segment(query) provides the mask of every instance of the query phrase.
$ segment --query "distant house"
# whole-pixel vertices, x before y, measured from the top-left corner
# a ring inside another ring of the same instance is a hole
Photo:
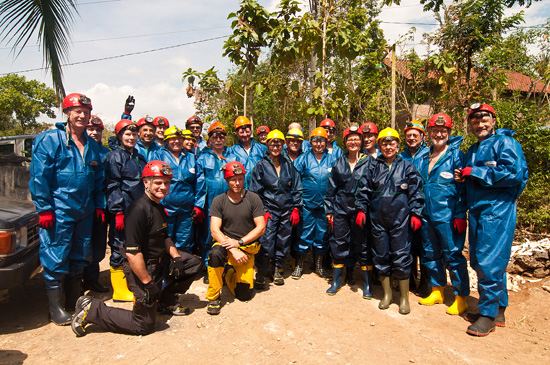
[[[505,93],[510,95],[514,92],[519,92],[526,96],[532,93],[538,94],[545,93],[550,93],[550,85],[536,80],[519,72],[506,70],[502,72],[506,75],[508,83],[505,87]],[[427,104],[419,105],[414,103],[411,107],[414,120],[417,119],[429,118],[434,112],[431,105]],[[407,80],[412,80],[412,75],[408,65],[409,61],[401,59],[397,59],[396,62],[396,72]],[[410,119],[408,112],[404,111],[397,115],[396,120],[397,124],[401,126]],[[387,56],[384,60],[384,65],[391,70],[391,58]],[[437,78],[437,72],[433,71],[428,74],[429,77]],[[478,75],[472,70],[472,80]]]

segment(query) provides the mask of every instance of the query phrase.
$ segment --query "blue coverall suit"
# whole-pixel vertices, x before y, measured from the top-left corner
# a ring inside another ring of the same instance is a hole
[[[40,243],[39,254],[47,289],[58,289],[62,287],[61,280],[66,276],[75,278],[80,276],[84,268],[91,260],[91,239],[93,218],[96,209],[105,209],[105,196],[103,192],[104,168],[101,162],[99,145],[84,132],[86,142],[82,156],[73,140],[69,139],[65,128],[67,123],[56,123],[56,129],[47,131],[36,137],[33,143],[33,157],[31,162],[29,187],[32,198],[38,212],[52,211],[56,217],[51,229],[39,229]]]
[[[94,214],[93,221],[93,225],[91,238],[92,250],[92,260],[90,264],[84,268],[83,279],[89,281],[97,281],[99,278],[99,270],[100,272],[99,264],[105,257],[107,241],[107,229],[109,220],[108,209],[105,212],[105,222],[100,221]],[[100,149],[100,157],[103,164],[104,162],[105,155],[111,150],[102,145],[99,145]]]
[[[255,260],[258,271],[265,273],[270,272],[270,260],[275,268],[282,268],[284,260],[290,247],[291,241],[292,225],[289,219],[294,208],[302,209],[302,185],[299,175],[291,161],[283,156],[279,156],[280,166],[279,176],[270,157],[266,154],[255,166],[252,173],[250,190],[258,194],[262,201],[266,212],[270,212],[271,218],[267,221],[265,233],[258,239],[261,246]]]
[[[255,142],[252,138],[251,143],[251,147],[248,153],[244,149],[240,141],[235,145],[229,148],[229,152],[233,155],[233,160],[239,162],[244,165],[245,171],[245,185],[244,189],[248,190],[250,185],[251,179],[251,174],[253,169],[257,162],[261,160],[264,155],[267,151],[267,147],[260,143]]]
[[[467,206],[469,210],[469,231],[470,259],[471,265],[477,273],[478,278],[479,300],[478,306],[481,315],[494,318],[498,312],[499,306],[508,307],[508,295],[506,285],[506,268],[510,257],[516,222],[516,200],[524,189],[528,181],[528,173],[527,164],[520,144],[512,137],[515,131],[504,129],[497,129],[496,133],[479,143],[475,143],[469,148],[465,161],[465,167],[472,167],[471,175],[465,181]]]
[[[224,147],[221,159],[213,152],[211,148],[205,147],[198,156],[196,163],[196,168],[197,180],[195,200],[195,206],[203,209],[205,216],[205,221],[199,234],[199,251],[205,266],[207,266],[207,262],[210,250],[213,244],[210,229],[210,223],[209,212],[211,204],[215,197],[228,191],[228,186],[224,177],[224,173],[221,169],[225,164],[233,160],[228,148]]]
[[[311,150],[302,154],[293,162],[300,175],[303,189],[303,208],[302,212],[303,219],[301,219],[297,229],[297,233],[299,238],[293,250],[299,254],[305,254],[312,245],[314,255],[324,255],[328,249],[327,223],[324,204],[324,200],[328,182],[329,176],[335,161],[334,155],[329,153],[325,150],[320,162],[317,159]]]
[[[430,153],[424,155],[419,164],[419,170],[423,180],[423,189],[425,196],[425,204],[423,212],[423,218],[427,223],[425,227],[426,236],[423,242],[423,254],[422,263],[428,268],[430,280],[428,284],[432,287],[438,286],[443,287],[447,284],[446,268],[448,268],[455,295],[464,296],[469,295],[469,278],[467,270],[467,262],[462,253],[465,241],[465,233],[460,234],[453,227],[455,219],[466,219],[466,211],[465,190],[462,184],[454,181],[454,169],[463,169],[464,159],[464,154],[459,148],[463,140],[462,136],[451,136],[448,142],[448,147],[429,173],[430,154],[434,147],[429,148]]]
[[[144,157],[138,153],[137,149],[133,148],[131,152],[120,146],[116,145],[110,145],[112,149],[105,157],[105,193],[107,201],[107,205],[110,215],[110,226],[108,243],[111,249],[110,264],[113,267],[119,267],[123,265],[123,258],[120,253],[119,249],[123,244],[125,240],[124,230],[120,231],[116,230],[116,214],[120,212],[125,213],[132,202],[144,194],[144,185],[142,179],[142,173],[146,163]]]
[[[192,254],[195,245],[194,238],[194,229],[192,216],[195,200],[195,195],[197,180],[195,155],[192,153],[180,153],[178,162],[174,157],[167,147],[164,146],[150,154],[150,160],[157,160],[165,162],[172,168],[173,174],[171,181],[169,194],[160,202],[164,206],[168,214],[166,219],[168,236],[173,240],[176,248]]]
[[[353,267],[356,260],[359,261],[361,266],[372,266],[372,248],[369,241],[370,233],[370,228],[362,229],[355,224],[355,220],[358,212],[355,206],[355,194],[360,180],[374,159],[368,155],[363,155],[356,165],[352,173],[350,168],[348,156],[344,155],[337,159],[331,171],[326,192],[325,200],[326,214],[333,214],[333,235],[329,238],[329,242],[334,264],[349,267]]]
[[[147,149],[139,139],[138,138],[138,141],[135,147],[139,154],[143,156],[146,162],[152,161],[149,157],[151,153],[159,149],[160,147],[156,142],[154,139],[152,143]],[[126,114],[124,111],[120,119],[123,119],[132,120],[132,118],[130,114]]]
[[[399,154],[390,167],[381,156],[372,162],[367,172],[363,177],[360,182],[356,197],[356,204],[359,209],[369,213],[371,219],[373,243],[374,265],[381,276],[390,276],[392,273],[395,280],[409,280],[412,260],[411,253],[412,229],[410,225],[411,214],[421,217],[424,200],[422,189],[422,180],[417,170],[411,162],[404,160]]]

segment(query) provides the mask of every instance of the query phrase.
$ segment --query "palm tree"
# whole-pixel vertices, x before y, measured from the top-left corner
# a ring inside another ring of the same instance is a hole
[[[58,97],[62,99],[65,95],[62,77],[62,63],[66,61],[69,53],[69,35],[74,19],[74,15],[79,13],[74,0],[2,0],[0,4],[0,36],[3,36],[2,41],[13,42],[13,51],[17,58],[35,32],[38,31],[38,39],[44,55],[44,62],[50,71],[54,88]]]

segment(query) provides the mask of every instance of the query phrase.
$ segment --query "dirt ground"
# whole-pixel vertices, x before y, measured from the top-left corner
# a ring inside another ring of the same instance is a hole
[[[260,292],[249,302],[235,301],[225,287],[222,293],[222,312],[217,317],[206,314],[206,286],[199,277],[181,301],[193,309],[191,315],[184,317],[161,316],[157,319],[156,332],[144,337],[110,333],[92,325],[87,327],[88,333],[84,338],[76,338],[69,326],[60,327],[48,322],[46,297],[42,275],[38,275],[23,287],[11,292],[9,301],[0,305],[0,364],[110,363],[115,364],[178,364],[215,362],[251,364],[315,364],[330,363],[353,364],[401,364],[405,363],[472,364],[488,363],[539,364],[550,363],[550,294],[542,289],[542,285],[550,284],[550,278],[521,286],[521,292],[510,292],[510,306],[506,313],[507,328],[499,328],[486,338],[471,337],[465,333],[468,324],[463,318],[446,315],[445,310],[453,301],[451,290],[447,286],[445,304],[431,307],[417,305],[418,297],[411,293],[411,314],[404,316],[399,314],[397,304],[382,312],[377,306],[382,293],[379,286],[374,287],[374,300],[363,300],[359,270],[355,273],[357,285],[344,287],[333,297],[326,295],[327,282],[307,271],[300,281],[289,278],[290,268],[285,269],[285,286],[270,285],[268,290]],[[108,265],[105,259],[102,263],[101,283],[109,283]],[[476,311],[477,293],[473,292],[468,301],[470,308]],[[105,298],[111,304],[110,295]]]

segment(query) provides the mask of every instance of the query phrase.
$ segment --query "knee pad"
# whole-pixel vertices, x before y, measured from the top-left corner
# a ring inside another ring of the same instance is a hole
[[[235,291],[235,296],[238,300],[243,301],[247,301],[251,299],[252,297],[253,291],[248,283],[240,283],[240,282],[236,284]]]
[[[222,267],[224,266],[226,261],[227,261],[227,250],[225,249],[220,245],[216,245],[212,247],[212,248],[209,255],[208,264],[211,267]]]

